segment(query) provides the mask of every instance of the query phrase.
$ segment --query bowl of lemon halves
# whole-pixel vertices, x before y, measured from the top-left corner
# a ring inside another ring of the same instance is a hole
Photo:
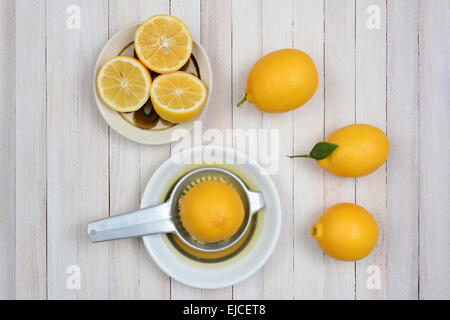
[[[94,94],[100,112],[108,124],[119,134],[138,143],[154,145],[170,143],[178,140],[192,129],[195,120],[200,120],[206,110],[212,89],[212,74],[210,62],[205,49],[197,42],[193,40],[190,31],[181,20],[173,16],[161,14],[153,16],[141,24],[132,25],[118,32],[106,43],[97,60],[94,75]]]

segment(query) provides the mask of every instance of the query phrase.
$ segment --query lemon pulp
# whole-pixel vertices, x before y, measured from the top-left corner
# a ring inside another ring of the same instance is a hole
[[[151,79],[150,75],[148,71],[141,62],[133,58],[124,56],[117,56],[104,63],[97,76],[97,90],[103,102],[113,109],[120,112],[131,112],[140,109],[148,100],[150,95]]]
[[[170,73],[178,70],[188,61],[192,51],[193,43],[192,37],[189,30],[181,20],[173,16],[161,14],[153,16],[144,22],[137,30],[135,34],[135,49],[140,61],[151,70],[158,73]]]
[[[158,115],[167,121],[174,123],[180,123],[192,120],[200,111],[206,101],[207,93],[206,87],[200,79],[190,73],[179,71],[170,74],[160,75],[154,81],[151,90],[151,98],[153,106]]]

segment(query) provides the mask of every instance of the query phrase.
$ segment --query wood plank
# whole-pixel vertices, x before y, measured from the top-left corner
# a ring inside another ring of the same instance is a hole
[[[140,245],[140,299],[170,299],[171,295],[171,282],[173,282],[153,261],[149,255],[144,245],[141,240]],[[170,145],[154,146],[148,146],[140,145],[140,194],[142,195],[145,188],[150,178],[160,165],[170,157]],[[151,17],[150,11],[147,15]]]
[[[418,299],[418,185],[419,181],[418,168],[418,25],[418,14],[419,2],[415,0],[387,1],[387,134],[391,144],[389,158],[387,162],[387,222],[386,226],[387,272],[387,299]],[[409,146],[406,153],[404,146]]]
[[[113,215],[137,209],[140,203],[141,187],[141,163],[140,145],[121,136],[109,128],[110,134],[110,214]],[[141,295],[140,279],[141,275],[141,254],[147,254],[140,239],[126,239],[119,241],[110,242],[110,260],[109,297],[113,299],[138,299]],[[109,1],[109,33],[110,37],[125,27],[145,20],[156,13],[167,13],[169,5],[167,1],[163,3],[155,3],[156,7],[149,6],[145,1]],[[153,263],[150,259],[145,261],[145,274],[150,270],[151,276],[144,278],[156,287],[163,277],[158,276],[153,280]],[[156,294],[155,298],[160,298],[160,294],[166,290],[149,291],[143,290],[151,294],[149,298]]]
[[[322,251],[310,234],[310,229],[324,210],[324,170],[318,166],[316,161],[301,159],[294,159],[294,192],[294,299],[319,299],[323,298],[325,283],[323,275],[325,268]],[[324,1],[309,0],[294,2],[294,46],[310,55],[316,66],[319,76],[319,86],[314,96],[306,105],[295,111],[294,118],[294,154],[308,153],[317,141],[324,141]]]
[[[376,126],[386,132],[386,0],[364,0],[356,2],[356,123],[364,123]],[[356,299],[384,299],[386,295],[386,243],[385,238],[386,216],[386,164],[369,175],[356,179],[356,203],[370,212],[376,220],[379,230],[378,241],[376,246],[369,256],[356,262]],[[378,272],[376,276],[380,279],[379,288],[366,285],[369,277],[373,274],[372,268]]]
[[[171,14],[181,19],[189,29],[194,40],[201,42],[201,0],[195,0],[185,1],[181,0],[172,0],[171,5]],[[180,299],[189,299],[198,300],[202,298],[202,290],[200,289],[190,287],[171,279],[171,299],[177,300]],[[183,138],[178,142],[174,143],[171,147],[171,154],[175,154],[181,150],[190,148],[192,143],[192,133]]]
[[[156,266],[146,250],[144,245],[141,240],[140,245],[140,299],[170,299],[170,287],[171,279]],[[146,185],[151,176],[162,163],[170,157],[170,145],[154,146],[139,145],[140,159],[140,194],[142,195]],[[153,1],[139,0],[141,11],[139,17],[142,22],[155,14],[170,13],[170,0],[159,0]]]
[[[109,159],[110,163],[109,178],[110,216],[119,214],[139,208],[140,200],[140,162],[139,145],[120,135],[109,127]],[[137,299],[140,294],[140,253],[141,239],[125,239],[118,241],[109,242],[109,299]],[[110,38],[116,33],[129,25],[140,22],[139,14],[141,10],[139,1],[109,1],[109,34]]]
[[[281,140],[279,146],[279,169],[277,174],[272,176],[272,178],[278,190],[280,197],[282,209],[282,221],[280,238],[274,252],[264,268],[264,298],[269,299],[292,299],[294,295],[293,254],[293,161],[285,156],[293,153],[293,120],[294,116],[293,112],[278,114],[263,114],[263,128],[270,130],[279,130],[279,136]],[[281,7],[278,0],[263,1],[263,54],[267,54],[278,49],[289,48],[293,46],[293,30],[292,26],[293,20],[293,1],[285,1]]]
[[[0,95],[2,98],[0,102],[0,151],[0,160],[2,164],[0,170],[0,257],[0,299],[11,299],[15,298],[15,272],[16,256],[15,237],[16,233],[15,216],[16,204],[15,197],[16,185],[15,180],[16,166],[15,162],[16,156],[15,136],[16,132],[15,113],[15,56],[14,52],[15,44],[15,1],[10,0],[0,2],[0,71],[2,75],[0,78]]]
[[[231,90],[231,2],[191,1],[182,5],[180,0],[172,3],[172,13],[186,21],[189,26],[193,26],[191,32],[194,38],[199,39],[207,52],[213,69],[213,84],[214,88],[210,97],[209,108],[202,121],[202,131],[212,128],[219,130],[224,133],[224,130],[232,127],[232,117],[231,98],[230,94]],[[203,290],[191,288],[172,280],[172,299],[232,299],[232,287],[216,290]],[[188,139],[180,142],[185,148],[190,144],[190,143]],[[223,144],[223,141],[215,141],[214,144]],[[180,143],[174,149],[180,150]],[[206,145],[209,141],[201,141]],[[187,14],[192,15],[188,20]],[[196,24],[200,21],[200,27]],[[188,6],[192,7],[187,11]]]
[[[110,179],[111,215],[133,210],[139,207],[142,192],[149,178],[157,167],[168,154],[169,150],[167,146],[158,147],[148,146],[142,146],[121,136],[110,129]],[[151,259],[140,239],[127,239],[110,243],[110,298],[117,299],[168,299],[170,295],[169,278],[161,272]],[[165,0],[148,2],[149,1],[136,0],[130,1],[122,0],[120,1],[110,1],[109,14],[109,30],[110,36],[129,25],[141,22],[156,14],[169,13],[169,1]],[[155,149],[160,151],[155,153]]]
[[[450,52],[450,40],[449,36],[450,26],[450,4],[447,0],[420,1],[419,52],[420,103],[419,108],[419,240],[420,273],[419,278],[419,299],[450,299],[450,274],[447,269],[450,264],[450,170],[450,132],[449,128],[450,118],[450,66],[448,59]]]
[[[203,129],[212,128],[218,129],[223,132],[225,129],[232,128],[232,110],[233,112],[231,97],[231,68],[232,64],[231,53],[231,1],[214,1],[202,0],[201,5],[202,10],[201,23],[201,41],[209,56],[213,71],[214,88],[212,94],[208,111],[203,120]],[[223,143],[231,146],[231,142],[227,141]],[[205,145],[209,142],[205,140]]]
[[[201,0],[171,0],[171,14],[181,19],[189,29],[194,41],[201,43]],[[186,135],[178,141],[171,144],[171,156],[183,150],[202,145],[202,140],[192,138],[194,130],[190,134]]]
[[[179,18],[183,21],[190,31],[194,41],[201,41],[201,0],[171,0],[171,5],[170,9],[171,14]]]
[[[108,9],[107,1],[98,1],[50,0],[47,6],[47,73],[48,103],[47,107],[48,183],[48,298],[53,299],[99,299],[108,297],[108,244],[91,244],[86,233],[86,223],[108,215],[108,133],[107,126],[97,109],[93,95],[92,79],[96,58],[108,37],[107,20]],[[66,24],[69,15],[65,12],[70,5],[77,5],[81,12],[81,22],[80,29],[67,29]],[[68,279],[67,268],[72,265],[78,266],[80,270],[81,289],[71,289],[65,284]]]
[[[170,299],[171,295],[171,284],[172,280],[155,264],[149,255],[143,243],[141,241],[140,246],[140,299]],[[170,146],[166,145],[160,146],[148,146],[140,145],[140,194],[142,195],[147,184],[152,175],[162,163],[170,157]]]
[[[201,42],[201,7],[202,5],[200,0],[192,0],[188,1],[178,0],[173,0],[171,3],[171,14],[172,14],[180,18],[186,25],[189,29],[194,40]],[[197,300],[202,298],[202,290],[190,287],[180,283],[172,279],[171,284],[171,299],[193,299]],[[181,150],[191,148],[193,141],[191,134],[181,139],[179,142],[174,143],[171,147],[171,154],[175,154]]]
[[[235,107],[238,102],[242,99],[246,85],[248,73],[255,62],[262,57],[262,2],[258,0],[243,1],[235,0],[232,3],[232,78],[233,130],[258,130],[262,128],[262,113],[253,105],[246,103],[239,108]],[[262,299],[264,296],[264,273],[262,269],[249,279],[234,286],[233,291],[233,299]],[[233,147],[238,150],[247,154],[258,160],[259,156],[258,151],[262,150],[261,140],[256,143],[256,151],[250,143],[243,143],[235,141]]]
[[[16,165],[18,169],[16,173],[16,299],[45,299],[47,295],[47,274],[46,196],[47,163],[46,158],[46,65],[46,3],[41,1],[21,1],[16,1],[16,61],[21,61],[16,67]]]
[[[344,126],[355,122],[355,5],[354,1],[338,0],[325,0],[325,90],[325,136]],[[324,298],[331,299],[355,299],[355,264],[336,260],[325,255],[325,286]],[[324,205],[326,209],[338,203],[355,201],[355,179],[338,177],[324,171]]]

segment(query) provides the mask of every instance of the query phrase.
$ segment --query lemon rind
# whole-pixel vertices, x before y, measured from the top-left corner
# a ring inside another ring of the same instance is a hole
[[[131,57],[125,56],[115,56],[104,63],[101,67],[98,73],[96,80],[96,84],[98,93],[101,99],[107,106],[116,111],[121,112],[132,112],[138,110],[147,102],[150,97],[151,86],[152,82],[151,79],[150,74],[143,64],[138,60]],[[116,106],[104,95],[103,88],[100,84],[100,80],[101,80],[104,73],[105,68],[109,65],[116,60],[124,60],[128,63],[132,64],[142,71],[141,73],[146,76],[145,77],[146,86],[145,91],[145,96],[134,106],[126,108],[119,108]]]

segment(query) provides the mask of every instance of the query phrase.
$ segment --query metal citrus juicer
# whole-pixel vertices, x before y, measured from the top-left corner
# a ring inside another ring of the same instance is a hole
[[[179,179],[172,190],[169,199],[164,203],[135,211],[114,216],[92,222],[88,224],[88,236],[92,242],[99,242],[125,238],[140,237],[148,235],[167,233],[172,233],[179,237],[185,244],[194,249],[205,252],[214,252],[226,249],[234,245],[244,236],[250,225],[251,221],[251,217],[265,206],[262,193],[250,191],[241,179],[227,170],[215,167],[205,167],[190,171]],[[200,183],[208,180],[214,180],[222,182],[229,185],[235,189],[241,198],[245,211],[243,222],[238,231],[230,238],[217,242],[209,243],[198,241],[185,230],[181,222],[179,214],[180,203],[183,197],[191,188]]]

